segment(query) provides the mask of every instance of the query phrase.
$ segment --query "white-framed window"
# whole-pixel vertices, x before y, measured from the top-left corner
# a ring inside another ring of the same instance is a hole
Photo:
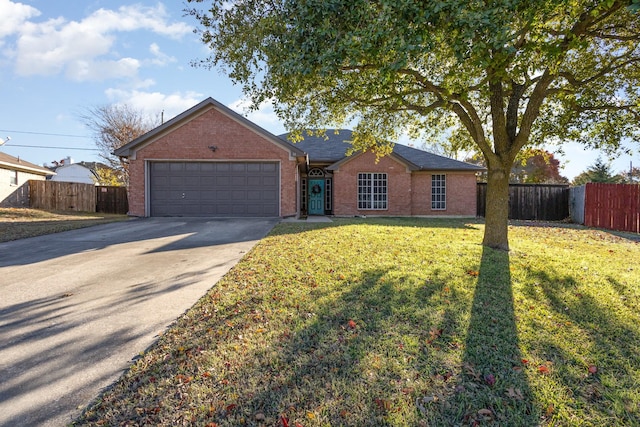
[[[17,186],[18,184],[18,171],[16,170],[15,172],[14,170],[10,177],[10,185],[14,185]]]
[[[431,196],[432,210],[446,210],[446,175],[442,174],[435,174],[431,176],[432,189]]]
[[[367,210],[387,210],[387,173],[358,173],[358,209]]]

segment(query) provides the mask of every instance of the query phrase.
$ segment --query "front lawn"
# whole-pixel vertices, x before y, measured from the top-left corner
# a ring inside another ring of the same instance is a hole
[[[15,240],[49,234],[118,221],[122,221],[129,218],[125,215],[108,214],[100,213],[74,212],[55,212],[36,209],[22,208],[0,208],[0,242]]]
[[[640,425],[640,243],[601,231],[559,227],[510,227],[511,253],[485,249],[480,245],[484,225],[477,221],[412,219],[340,219],[331,224],[281,223],[146,352],[119,381],[93,404],[76,423],[82,425],[326,426],[426,426],[473,425],[530,426],[539,425],[585,426]]]

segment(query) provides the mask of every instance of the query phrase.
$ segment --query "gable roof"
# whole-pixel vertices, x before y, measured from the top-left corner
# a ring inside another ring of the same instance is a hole
[[[45,168],[23,160],[18,157],[16,157],[0,152],[0,168],[5,169],[14,170],[31,173],[39,175],[55,175],[55,172]]]
[[[352,131],[344,129],[337,130],[328,129],[325,136],[311,136],[305,135],[303,140],[294,144],[309,154],[309,162],[342,163],[350,159],[345,153],[352,147],[348,141],[352,141]],[[422,150],[395,143],[391,156],[401,161],[411,170],[422,170],[481,171],[486,169],[483,167],[441,156]],[[287,140],[289,134],[282,134],[280,138]]]
[[[80,162],[64,164],[50,168],[55,171],[72,167],[77,167],[79,166],[83,168],[87,169],[93,173],[95,173],[99,169],[107,168],[105,169],[111,169],[109,166],[100,162],[92,162],[80,161]]]
[[[271,133],[259,126],[210,97],[191,108],[128,143],[113,152],[115,156],[128,157],[135,153],[136,150],[143,147],[154,140],[155,137],[159,136],[173,128],[187,122],[208,110],[213,108],[271,141],[294,155],[301,156],[305,154],[301,149]]]

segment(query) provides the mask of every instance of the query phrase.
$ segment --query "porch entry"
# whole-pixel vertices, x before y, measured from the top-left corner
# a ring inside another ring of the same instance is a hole
[[[324,215],[325,213],[324,198],[325,200],[325,183],[324,179],[309,179],[308,184],[309,191],[308,212],[309,215]]]

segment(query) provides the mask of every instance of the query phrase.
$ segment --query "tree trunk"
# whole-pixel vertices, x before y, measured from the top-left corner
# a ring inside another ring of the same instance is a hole
[[[485,227],[483,245],[496,249],[507,251],[509,250],[508,233],[509,193],[509,168],[501,167],[499,168],[488,166],[486,202]]]

